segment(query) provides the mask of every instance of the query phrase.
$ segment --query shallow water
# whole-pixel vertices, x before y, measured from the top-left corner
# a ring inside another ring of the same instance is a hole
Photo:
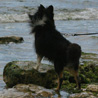
[[[34,13],[37,8],[40,4],[40,3],[44,5],[45,6],[51,5],[51,3],[54,7],[55,13],[54,19],[55,17],[56,23],[55,21],[57,29],[64,34],[65,33],[69,34],[80,33],[93,33],[98,32],[98,1],[96,0],[48,0],[47,2],[44,0],[29,0],[29,3],[28,0],[0,0],[0,37],[5,36],[11,36],[15,35],[16,36],[20,36],[24,38],[24,42],[20,44],[15,44],[13,43],[1,45],[0,43],[0,90],[2,90],[3,89],[5,84],[4,83],[2,80],[3,69],[6,63],[17,60],[24,61],[32,61],[30,60],[36,61],[36,56],[33,43],[34,43],[34,38],[33,36],[29,34],[30,30],[28,22],[28,18],[27,13],[32,12],[32,14]],[[94,53],[98,54],[98,35],[94,35],[90,36],[64,36],[72,42],[79,43],[77,44],[81,45],[83,51],[86,52]],[[43,63],[50,63],[50,62],[43,60]],[[92,38],[92,36],[94,36],[97,38]]]

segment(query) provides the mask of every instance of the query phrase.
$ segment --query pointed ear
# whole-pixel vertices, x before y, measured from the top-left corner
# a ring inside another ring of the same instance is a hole
[[[30,19],[31,21],[33,16],[33,15],[28,14],[28,15]]]
[[[40,3],[40,7],[44,9],[46,8],[41,4]]]
[[[38,9],[39,11],[43,11],[45,8],[41,3]]]
[[[53,7],[51,4],[47,9],[49,12],[53,13],[54,8]]]

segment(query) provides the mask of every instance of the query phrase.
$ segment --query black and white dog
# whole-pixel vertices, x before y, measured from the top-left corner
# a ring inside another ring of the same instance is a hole
[[[30,22],[32,29],[31,33],[33,34],[34,32],[35,36],[35,47],[37,55],[37,69],[39,68],[42,58],[44,57],[51,61],[54,65],[55,71],[57,72],[58,76],[58,82],[57,91],[59,91],[61,87],[63,79],[63,73],[64,69],[68,70],[71,74],[73,74],[76,81],[76,83],[79,89],[81,88],[80,83],[78,72],[79,65],[79,61],[81,54],[81,47],[78,45],[74,43],[72,43],[62,36],[59,31],[56,30],[54,20],[53,6],[51,4],[50,6],[46,8],[42,5],[40,5],[37,11],[34,15],[30,15],[29,13]]]

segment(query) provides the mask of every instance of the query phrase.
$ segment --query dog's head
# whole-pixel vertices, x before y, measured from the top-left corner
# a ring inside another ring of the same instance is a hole
[[[50,6],[46,8],[42,5],[40,5],[37,11],[34,15],[30,15],[29,13],[29,17],[31,22],[31,26],[33,27],[41,25],[42,27],[44,25],[46,21],[52,21],[50,22],[54,23],[54,19],[52,18],[54,18],[53,7],[51,4]]]

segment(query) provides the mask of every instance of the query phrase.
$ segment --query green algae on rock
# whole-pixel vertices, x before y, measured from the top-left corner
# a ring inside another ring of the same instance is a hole
[[[17,84],[34,84],[42,86],[46,88],[55,88],[57,85],[57,75],[54,70],[52,64],[51,66],[46,64],[42,64],[41,69],[40,67],[40,71],[35,70],[34,68],[36,64],[36,63],[29,61],[13,61],[15,62],[11,62],[6,65],[4,69],[3,77],[5,82],[8,87],[11,87],[16,85]],[[85,62],[87,61],[83,62],[83,65],[80,65],[79,75],[81,80],[81,84],[82,88],[86,88],[88,84],[94,83],[98,83],[98,66],[95,66],[97,65],[91,62]],[[71,93],[79,93],[83,91],[75,89],[76,84],[74,78],[69,72],[65,71],[64,72],[64,76],[63,80],[64,79],[61,90],[63,90],[67,91]]]
[[[11,62],[7,64],[4,69],[3,76],[4,82],[6,83],[7,87],[12,87],[16,85],[17,84],[34,84],[46,87],[47,88],[53,88],[55,85],[55,81],[57,78],[57,76],[54,70],[52,69],[47,71],[45,70],[47,72],[40,72],[35,69],[34,68],[35,64],[34,62],[30,62],[26,63],[28,62],[22,62],[24,63],[20,62],[16,63],[18,62]],[[22,64],[28,64],[24,66]],[[20,66],[16,65],[19,64],[20,64]],[[29,67],[31,68],[28,68]]]
[[[23,42],[23,38],[22,37],[12,36],[7,37],[9,36],[5,37],[0,37],[0,44],[7,44],[11,42],[18,43],[19,43]]]
[[[88,84],[94,83],[98,83],[98,66],[95,66],[97,65],[91,62],[82,62],[85,64],[81,65],[80,66],[79,70],[80,68],[79,73],[79,74],[81,82],[81,86],[82,88],[86,88]],[[76,84],[74,78],[69,72],[65,71],[64,72],[64,79],[62,87],[62,89],[67,91],[71,93],[78,93],[83,91],[75,89]]]

